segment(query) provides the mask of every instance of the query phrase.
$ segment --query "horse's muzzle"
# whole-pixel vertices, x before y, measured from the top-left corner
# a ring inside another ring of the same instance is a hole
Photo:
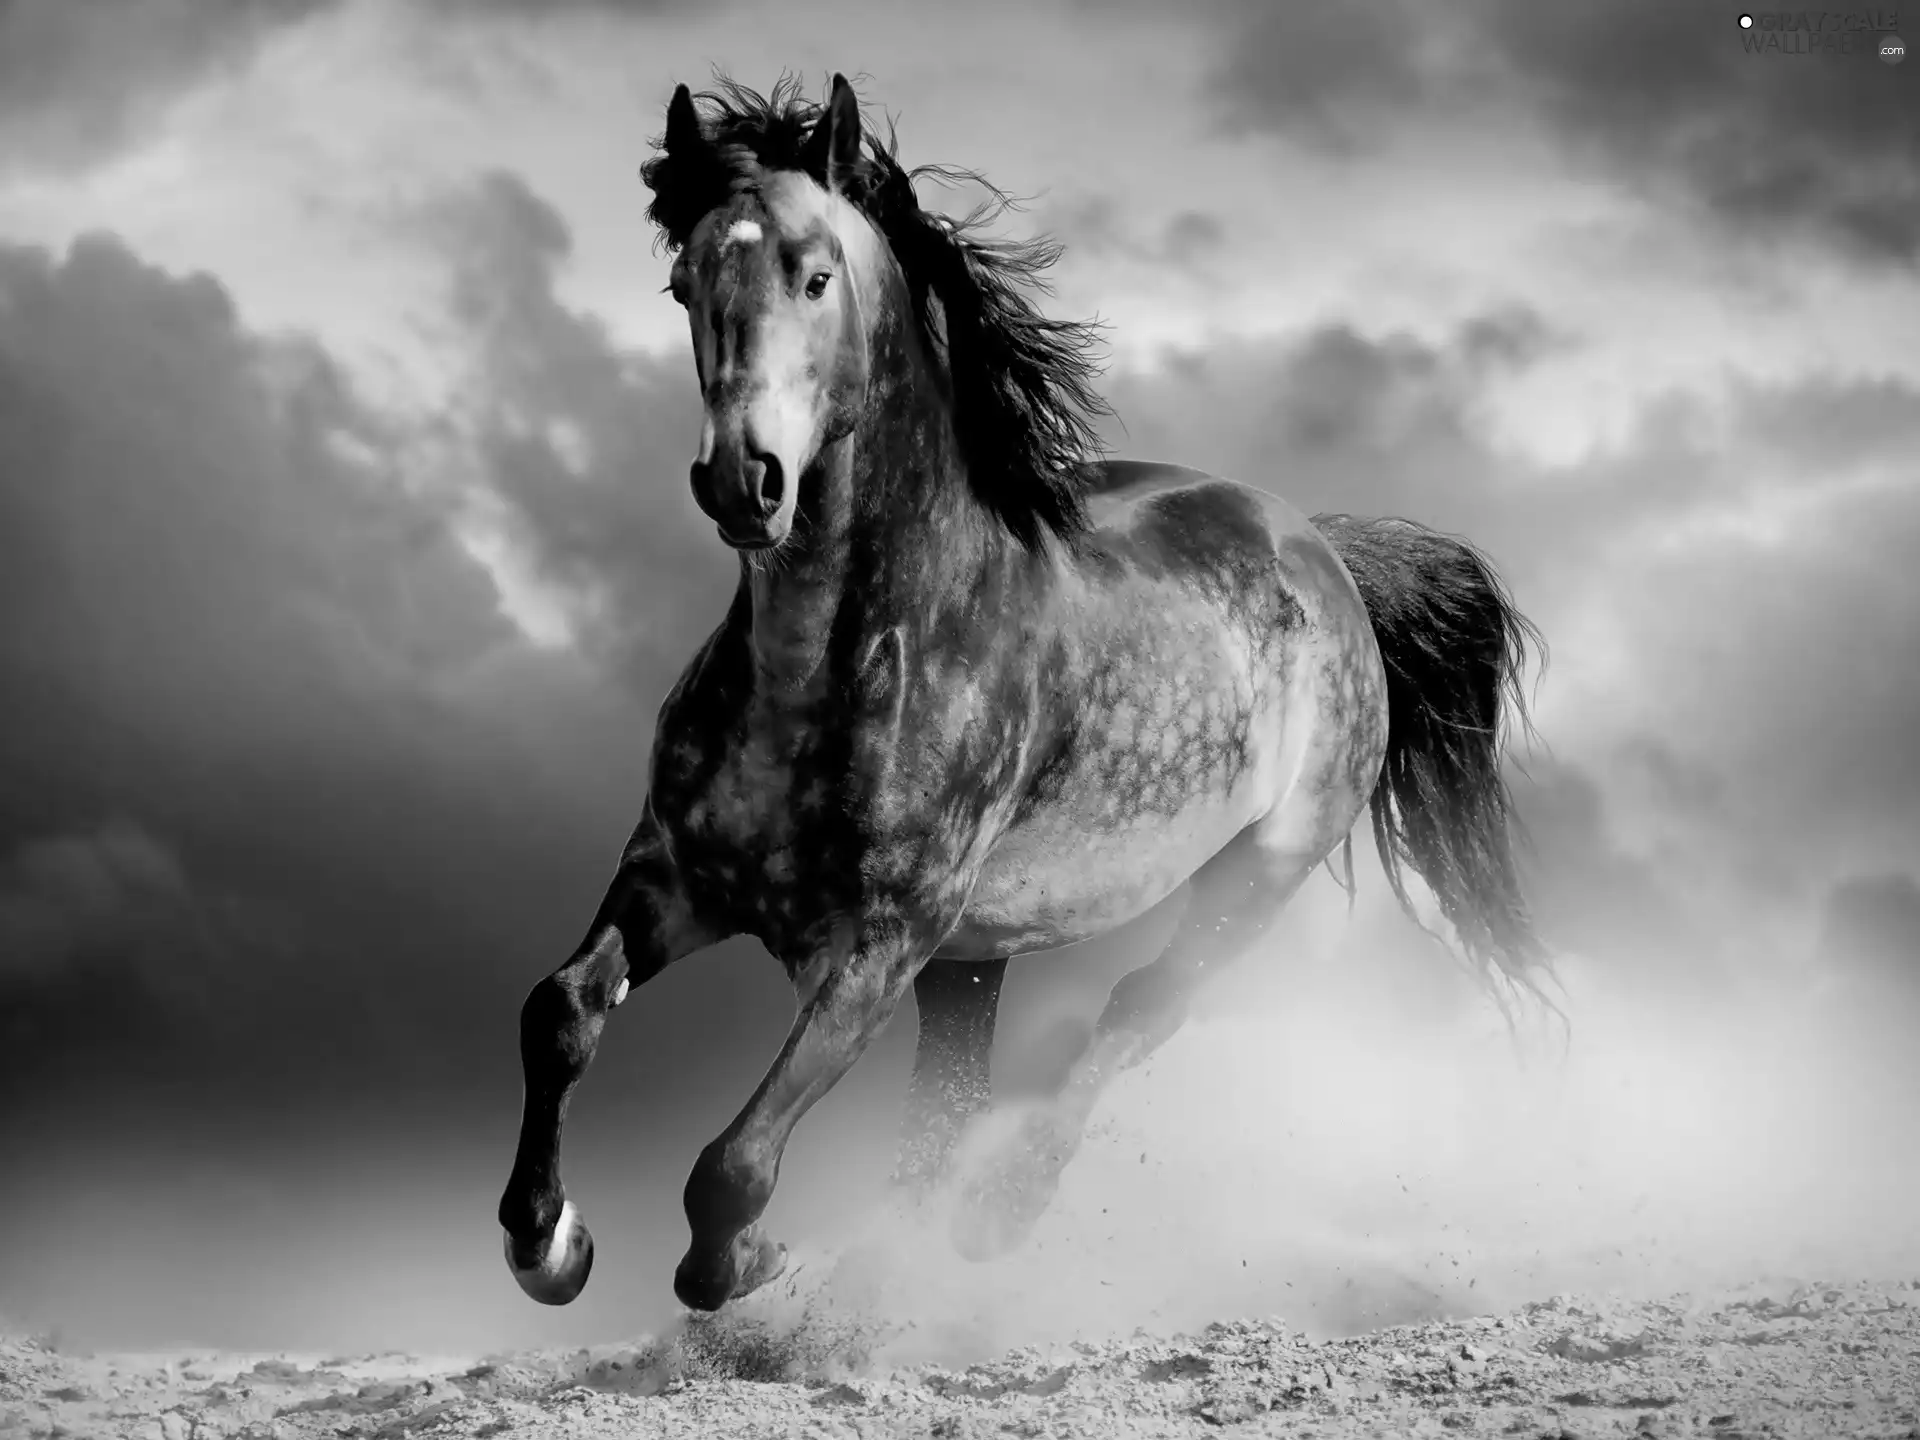
[[[786,506],[788,477],[780,457],[768,451],[747,451],[734,456],[717,453],[711,461],[694,461],[690,468],[690,481],[696,504],[715,524],[723,541],[737,549],[762,549],[783,541],[791,525],[790,508]]]

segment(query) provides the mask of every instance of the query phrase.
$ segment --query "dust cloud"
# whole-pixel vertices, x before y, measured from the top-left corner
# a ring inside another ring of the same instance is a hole
[[[1110,1088],[1052,1208],[1021,1252],[981,1266],[954,1257],[938,1210],[908,1218],[878,1201],[850,1207],[840,1230],[799,1248],[790,1278],[742,1306],[776,1329],[859,1327],[886,1363],[973,1363],[1013,1346],[1198,1328],[1224,1317],[1273,1317],[1319,1338],[1434,1318],[1491,1313],[1567,1291],[1639,1299],[1778,1278],[1869,1278],[1920,1274],[1913,1117],[1920,1103],[1913,986],[1876,986],[1797,962],[1790,943],[1755,934],[1746,968],[1705,968],[1683,953],[1560,959],[1556,998],[1565,1023],[1535,1006],[1508,1029],[1497,1010],[1422,936],[1380,906],[1348,925],[1344,897],[1321,895],[1290,929],[1283,956],[1250,955],[1154,1059]],[[1095,999],[1057,996],[1024,1016],[1017,975],[1002,1008],[1015,1032],[1046,1033],[1046,1016]],[[1009,1124],[1017,1099],[981,1128]]]
[[[1636,938],[1634,951],[1562,957],[1557,1000],[1568,1021],[1523,1011],[1511,1033],[1485,995],[1391,905],[1381,878],[1363,867],[1356,915],[1336,886],[1318,880],[1295,900],[1270,945],[1216,978],[1177,1037],[1109,1090],[1050,1210],[1022,1250],[985,1265],[956,1256],[941,1211],[899,1214],[885,1184],[914,1035],[910,1008],[794,1135],[768,1225],[794,1252],[783,1280],[693,1328],[748,1327],[752,1345],[887,1364],[973,1363],[1021,1345],[1203,1329],[1212,1320],[1273,1317],[1318,1339],[1433,1318],[1489,1314],[1565,1292],[1636,1299],[1770,1280],[1920,1277],[1918,975],[1818,967],[1804,938],[1753,931],[1712,961]],[[347,1163],[343,1143],[317,1143],[299,1171],[260,1160],[275,1183],[247,1204],[235,1171],[131,1152],[115,1170],[73,1177],[46,1213],[43,1264],[4,1287],[11,1317],[98,1346],[493,1354],[687,1336],[669,1281],[686,1239],[678,1192],[697,1146],[726,1120],[760,1060],[742,1058],[740,1083],[667,1095],[627,1090],[616,1070],[594,1074],[569,1127],[569,1179],[601,1241],[600,1264],[582,1300],[558,1312],[526,1302],[506,1274],[491,1213],[511,1135],[427,1137]],[[1099,945],[1015,961],[1004,995],[994,1077],[1007,1102],[988,1130],[1052,1084],[1118,975],[1155,954],[1174,918],[1162,913]],[[742,1052],[777,1048],[787,1001],[764,958],[736,957],[728,980],[766,1001]],[[684,1136],[639,1152],[631,1142],[633,1105],[667,1106]],[[664,989],[649,1002],[673,1013],[692,998]]]

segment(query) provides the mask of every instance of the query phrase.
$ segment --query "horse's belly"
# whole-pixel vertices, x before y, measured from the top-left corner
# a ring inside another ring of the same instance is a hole
[[[1174,814],[1156,813],[1114,820],[1106,797],[1084,795],[1085,805],[1050,809],[1008,832],[990,853],[961,921],[938,952],[948,958],[983,959],[1063,946],[1105,933],[1146,912],[1168,896],[1258,817],[1261,808],[1250,784],[1229,795],[1198,796]]]

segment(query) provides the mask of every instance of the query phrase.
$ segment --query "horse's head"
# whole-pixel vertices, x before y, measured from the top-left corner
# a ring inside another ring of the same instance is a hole
[[[1024,547],[1083,530],[1085,467],[1102,451],[1094,422],[1107,408],[1093,390],[1097,326],[1048,319],[1029,300],[1060,251],[1051,241],[989,241],[980,232],[1011,203],[977,175],[940,166],[908,171],[888,143],[864,134],[854,90],[837,74],[825,106],[815,109],[785,77],[766,98],[724,79],[699,104],[684,85],[675,89],[658,153],[641,168],[654,197],[648,213],[676,255],[670,288],[688,313],[706,421],[690,479],[696,500],[730,544],[745,552],[777,547],[796,530],[836,529],[861,515],[909,515],[892,497],[969,497]],[[996,198],[957,223],[919,206],[914,179],[973,180]],[[858,442],[870,463],[840,464],[832,446],[849,456]]]
[[[821,452],[851,432],[865,400],[870,366],[866,311],[876,302],[878,235],[864,215],[841,194],[841,184],[861,163],[860,116],[852,88],[836,74],[830,99],[802,145],[794,169],[741,163],[724,187],[708,191],[715,203],[693,225],[672,267],[670,292],[687,311],[705,416],[691,483],[695,499],[728,544],[744,552],[777,546],[791,534],[800,508],[821,498],[802,495],[802,488],[822,483]],[[663,160],[687,173],[727,173],[729,159],[703,131],[691,95],[681,85],[670,102]]]

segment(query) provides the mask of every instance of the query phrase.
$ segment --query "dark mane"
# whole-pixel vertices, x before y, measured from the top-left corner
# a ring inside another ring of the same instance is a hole
[[[942,356],[968,484],[977,499],[1024,547],[1037,548],[1049,534],[1068,543],[1086,530],[1086,467],[1105,453],[1094,424],[1111,409],[1095,390],[1098,322],[1066,322],[1043,317],[1026,292],[1051,293],[1044,274],[1063,252],[1053,240],[994,241],[981,232],[1018,204],[976,174],[937,165],[907,171],[897,159],[892,123],[884,144],[863,124],[864,158],[841,190],[886,239],[911,293],[915,318],[934,353]],[[640,171],[654,197],[647,212],[670,250],[682,248],[701,219],[770,172],[806,169],[801,155],[821,107],[801,99],[797,77],[782,76],[766,97],[721,76],[713,89],[694,98],[711,152],[688,158],[659,151]],[[959,222],[928,212],[918,204],[913,184],[921,176],[979,184],[992,198]]]

